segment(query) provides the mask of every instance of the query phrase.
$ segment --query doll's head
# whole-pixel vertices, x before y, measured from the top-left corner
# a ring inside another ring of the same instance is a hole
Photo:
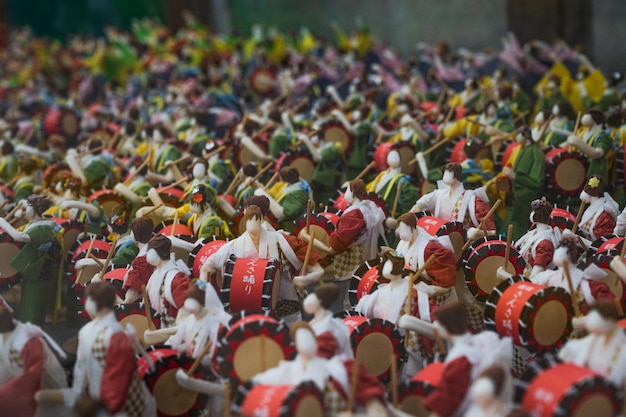
[[[540,199],[534,200],[531,204],[530,223],[537,223],[550,224],[551,220],[551,215],[553,208],[552,204],[543,197]]]
[[[299,181],[300,179],[300,175],[298,169],[294,167],[284,167],[279,170],[279,175],[282,181],[286,182],[288,184],[293,184]]]
[[[141,243],[148,243],[152,236],[154,225],[152,219],[145,217],[136,217],[133,221],[131,225],[131,232],[134,237],[134,241]]]
[[[601,334],[607,334],[613,331],[619,318],[619,314],[613,302],[605,301],[598,301],[592,305],[588,314],[586,317],[585,326],[590,333]]]
[[[336,284],[328,283],[318,287],[310,294],[306,297],[303,303],[303,308],[307,314],[314,314],[320,307],[326,310],[330,309],[331,305],[335,302],[340,293],[340,289]]]
[[[448,185],[453,184],[455,180],[460,182],[462,179],[462,168],[461,164],[457,163],[450,163],[445,165],[444,169],[443,178],[443,182]]]
[[[36,215],[40,217],[52,206],[52,201],[47,197],[43,195],[34,194],[29,196],[27,200],[27,205],[26,210],[27,214],[32,210],[32,214]]]
[[[256,234],[260,233],[264,216],[260,208],[254,205],[251,205],[247,207],[244,217],[246,224],[246,231],[251,234]]]
[[[592,175],[587,181],[584,186],[580,196],[580,200],[589,203],[593,197],[598,197],[603,194],[604,184],[603,177],[599,175]]]
[[[304,321],[299,321],[291,326],[290,332],[291,338],[295,345],[299,355],[307,359],[312,359],[317,354],[317,342],[314,331],[308,323]]]
[[[166,260],[170,258],[171,250],[171,243],[170,239],[166,235],[159,234],[150,239],[148,243],[148,248],[146,256],[146,261],[152,265],[157,265],[159,261]]]
[[[214,202],[216,195],[215,190],[211,187],[204,184],[199,184],[192,189],[189,195],[188,199],[190,206],[190,210],[195,213],[201,213],[208,209]]]
[[[383,253],[381,261],[378,267],[379,275],[385,278],[390,279],[394,276],[400,276],[404,268],[405,262],[404,256],[400,254],[394,250],[390,250]]]
[[[502,392],[506,378],[505,370],[500,365],[492,365],[481,372],[477,379],[472,384],[469,395],[472,402],[484,409],[488,408],[500,395]]]
[[[349,186],[348,188],[350,192],[350,196],[354,198],[354,199],[363,200],[367,193],[365,184],[362,179],[357,179],[349,182]],[[348,201],[348,189],[346,192],[346,200],[350,203],[355,200]]]
[[[574,235],[569,234],[562,236],[558,246],[555,251],[553,256],[553,260],[554,264],[558,267],[562,267],[564,265],[564,261],[567,260],[571,265],[576,263],[578,257],[577,252],[578,238]]]
[[[205,305],[205,300],[206,296],[205,291],[200,288],[206,285],[203,281],[199,281],[191,284],[185,296],[184,307],[188,312],[193,313],[198,313],[202,310]]]
[[[15,329],[15,325],[13,321],[13,316],[11,310],[5,306],[1,306],[0,309],[0,334],[5,333],[11,332]]]
[[[398,228],[396,229],[396,233],[400,239],[400,240],[409,242],[412,239],[414,230],[416,229],[417,223],[417,219],[414,213],[405,213],[398,217]]]
[[[267,196],[263,195],[255,196],[251,196],[247,198],[244,202],[244,212],[250,206],[256,206],[261,210],[262,216],[265,216],[269,210],[270,202]]]
[[[468,321],[467,313],[463,304],[459,302],[455,302],[441,307],[436,314],[437,321],[440,328],[447,334],[442,334],[442,337],[460,335],[467,333],[467,319]]]
[[[85,307],[88,313],[92,316],[104,309],[112,309],[115,303],[116,297],[115,289],[110,283],[102,281],[91,283],[86,289],[86,302]]]

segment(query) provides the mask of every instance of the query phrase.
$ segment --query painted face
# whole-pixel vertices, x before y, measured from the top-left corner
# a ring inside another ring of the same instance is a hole
[[[85,309],[89,316],[92,317],[96,315],[97,313],[97,306],[95,302],[92,298],[93,297],[88,297],[85,303]]]
[[[412,231],[410,226],[405,223],[401,222],[400,222],[397,229],[397,233],[400,240],[407,242],[411,240],[412,236]]]
[[[354,196],[350,187],[348,187],[344,195],[344,200],[350,204],[354,202]]]
[[[147,263],[153,266],[157,266],[162,260],[158,254],[155,249],[151,249],[147,251],[146,255],[146,259]]]
[[[585,325],[589,332],[597,334],[606,334],[612,331],[615,325],[610,321],[604,318],[595,310],[591,311],[587,316]]]
[[[202,305],[195,299],[191,298],[187,298],[184,303],[184,307],[188,312],[193,314],[195,313],[199,313],[202,309]]]
[[[199,163],[194,165],[192,172],[194,178],[199,179],[203,178],[206,174],[206,167],[202,164]]]
[[[320,301],[315,293],[311,293],[305,298],[303,302],[303,306],[304,310],[307,314],[312,315],[320,309],[321,305]]]
[[[553,261],[554,263],[557,267],[561,267],[565,264],[564,263],[565,260],[569,260],[569,256],[567,250],[568,249],[564,247],[560,247],[555,250],[553,257]]]
[[[251,218],[246,221],[246,229],[249,233],[256,234],[260,233],[261,229],[261,219],[257,218]]]
[[[295,340],[296,348],[299,354],[306,358],[310,359],[316,356],[317,348],[317,343],[314,335],[307,329],[302,328],[296,331]]]
[[[443,177],[442,181],[443,179],[444,184],[448,185],[452,185],[454,183],[455,179],[454,174],[452,171],[446,170],[444,173]]]
[[[400,157],[397,151],[393,150],[392,149],[387,156],[387,164],[388,164],[390,168],[395,168],[399,166],[400,164]]]

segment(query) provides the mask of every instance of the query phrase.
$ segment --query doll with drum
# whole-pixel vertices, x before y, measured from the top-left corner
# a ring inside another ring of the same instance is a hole
[[[594,241],[603,236],[608,236],[612,234],[616,227],[616,220],[619,214],[619,206],[608,193],[604,192],[605,185],[605,181],[603,177],[599,175],[592,175],[586,181],[580,196],[582,204],[587,205],[580,219],[579,228],[583,235],[585,244],[588,246]]]
[[[80,153],[74,148],[68,150],[66,157],[66,162],[72,171],[74,175],[78,176],[90,189],[97,190],[108,188],[117,182],[118,176],[111,159],[104,149],[105,145],[101,139],[97,138],[93,138],[88,141],[86,150]]]
[[[114,415],[121,412],[130,417],[156,417],[156,407],[155,400],[137,372],[137,360],[135,356],[133,336],[126,333],[116,318],[113,310],[115,299],[115,290],[109,283],[99,282],[88,286],[86,308],[93,319],[80,330],[77,357],[74,369],[73,387],[61,389],[41,389],[35,395],[35,401],[39,404],[45,406],[50,403],[55,404],[64,404],[69,407],[80,407],[88,403],[93,412],[102,412]]]
[[[330,272],[342,291],[331,310],[336,312],[344,310],[344,305],[347,301],[348,285],[355,270],[366,261],[372,259],[378,255],[378,247],[379,238],[384,238],[383,222],[386,216],[380,207],[370,200],[366,199],[366,188],[364,183],[360,178],[349,182],[345,195],[345,199],[350,205],[343,213],[337,223],[336,228],[330,235],[329,246],[316,239],[313,243],[315,247],[333,257],[332,269]],[[310,241],[310,237],[304,228],[299,234],[305,241]]]
[[[605,131],[604,124],[605,120],[602,111],[595,109],[590,109],[584,114],[580,120],[582,127],[580,128],[567,138],[565,146],[571,146],[577,149],[588,161],[589,167],[587,173],[587,177],[600,176],[604,178],[609,178],[609,160],[613,145],[613,140]]]
[[[307,243],[291,235],[277,231],[263,223],[265,215],[263,211],[270,205],[265,203],[263,208],[251,204],[245,209],[246,231],[236,238],[222,245],[205,263],[201,269],[200,279],[207,282],[208,274],[224,270],[229,262],[234,263],[230,287],[229,301],[232,310],[241,309],[245,304],[247,309],[252,304],[258,304],[261,300],[251,300],[249,294],[235,290],[243,286],[249,286],[241,280],[249,280],[244,272],[243,276],[240,271],[246,271],[246,265],[252,266],[258,272],[258,276],[265,276],[266,270],[272,262],[279,262],[279,282],[274,281],[271,286],[280,285],[274,302],[276,314],[288,323],[293,323],[300,318],[301,297],[296,287],[303,288],[313,282],[319,281],[325,272],[319,264],[319,257],[316,252],[311,252],[305,269],[303,264],[306,259]],[[264,281],[256,278],[251,284],[263,288]]]
[[[30,323],[23,323],[13,319],[12,312],[8,305],[2,305],[0,310],[0,399],[3,405],[3,414],[19,417],[50,416],[66,415],[70,411],[60,404],[54,406],[39,404],[34,400],[35,394],[39,389],[58,389],[67,387],[67,381],[66,374],[58,358],[66,359],[65,353],[50,336],[37,326]]]
[[[462,223],[467,232],[467,238],[473,241],[488,236],[494,236],[496,232],[493,217],[486,219],[484,229],[478,227],[483,219],[489,211],[489,201],[483,189],[471,190],[466,190],[462,183],[462,166],[457,163],[450,163],[444,169],[444,176],[442,182],[438,184],[438,189],[424,195],[417,200],[410,212],[415,212],[426,210],[432,212],[435,217],[448,221],[457,221]]]

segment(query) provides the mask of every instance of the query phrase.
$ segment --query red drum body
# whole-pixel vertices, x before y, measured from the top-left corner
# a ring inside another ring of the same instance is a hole
[[[99,205],[102,209],[105,217],[108,219],[112,216],[113,210],[124,202],[124,198],[117,193],[116,191],[108,189],[104,189],[95,192],[87,198],[87,203]]]
[[[232,317],[228,328],[223,330],[219,339],[216,354],[214,358],[214,367],[222,377],[233,379],[241,383],[249,381],[257,374],[274,367],[282,360],[290,359],[295,350],[291,343],[288,327],[282,322],[272,317],[267,313],[260,313],[248,315],[243,313]]]
[[[402,358],[405,352],[404,349],[403,338],[394,324],[386,320],[355,315],[342,318],[344,322],[349,328],[351,334],[350,338],[354,355],[370,374],[380,379],[385,382],[389,381],[391,364],[391,355],[394,354],[397,359]]]
[[[43,127],[44,133],[48,136],[54,134],[58,134],[63,136],[67,139],[72,139],[77,136],[79,129],[79,117],[73,112],[68,110],[56,109],[47,113],[43,122]]]
[[[202,415],[206,396],[197,393],[180,387],[175,378],[175,374],[178,369],[189,370],[194,360],[185,354],[173,349],[162,348],[149,351],[148,354],[154,364],[154,369],[150,369],[149,363],[142,356],[138,360],[138,371],[140,376],[146,383],[156,400],[157,406],[157,417],[163,417],[177,416],[196,417]],[[204,379],[207,375],[197,370],[193,375],[195,378]]]
[[[17,242],[6,232],[0,229],[0,253],[2,253],[2,257],[0,257],[0,290],[5,290],[17,284],[21,281],[22,276],[16,269],[11,266],[11,261],[19,252],[24,243],[20,242]]]
[[[352,149],[354,138],[345,128],[341,123],[335,120],[325,122],[322,126],[323,137],[325,142],[335,142],[339,144],[342,148],[345,154],[351,151]]]
[[[203,241],[195,247],[189,255],[187,265],[192,271],[192,277],[200,277],[200,270],[202,266],[221,246],[227,242],[226,240],[222,240],[214,236],[212,237],[203,239]],[[217,291],[219,292],[222,285],[222,280],[221,276],[219,277],[211,276],[211,282]]]
[[[622,394],[616,386],[600,375],[588,369],[569,363],[556,365],[538,374],[529,382],[521,404],[524,409],[538,417],[584,417],[588,416],[601,417],[612,417],[618,414],[622,406],[621,402]]]
[[[165,190],[166,186],[162,187],[158,187],[157,191],[165,206],[170,207],[177,208],[181,206],[184,201],[184,191],[180,188],[176,187]]]
[[[525,281],[518,277],[514,277],[503,282],[496,286],[487,301],[485,309],[485,321],[488,329],[495,331],[503,337],[507,336],[511,337],[514,344],[526,348],[529,352],[540,354],[554,351],[564,344],[572,330],[571,321],[573,314],[570,295],[562,288],[544,286]]]
[[[239,411],[240,416],[253,417],[324,417],[324,407],[322,393],[313,382],[305,382],[296,386],[292,385],[256,385],[244,392],[238,393],[235,402],[241,404]]]
[[[408,382],[400,386],[399,391],[399,401],[401,410],[414,416],[423,417],[428,417],[429,413],[423,406],[424,399],[439,385],[445,366],[443,362],[435,362],[428,365],[419,372]]]
[[[577,152],[570,153],[568,149],[564,148],[555,148],[545,154],[546,172],[546,187],[548,194],[552,196],[559,201],[578,196],[583,188],[586,176],[588,165],[587,159],[584,156]]]
[[[256,68],[251,74],[249,78],[249,84],[251,89],[258,94],[264,96],[271,95],[275,91],[277,83],[276,76],[275,72],[267,68]]]
[[[336,229],[336,225],[341,215],[340,211],[331,207],[325,207],[324,211],[312,213],[309,220],[309,235],[315,232],[315,239],[320,241],[328,246],[330,241],[330,236]],[[294,235],[298,236],[301,231],[306,229],[307,223],[307,216],[304,215],[295,220],[295,227],[292,232]]]
[[[83,237],[77,241],[68,253],[68,256],[66,265],[68,278],[74,283],[76,279],[77,273],[74,266],[78,260],[86,258],[91,241],[91,237]],[[91,254],[104,262],[111,248],[111,243],[108,242],[105,237],[94,237],[95,241],[92,248]],[[76,290],[80,291],[87,282],[96,273],[100,272],[101,268],[97,265],[84,268],[80,281],[76,283]]]
[[[288,167],[294,167],[298,169],[301,178],[305,179],[310,185],[315,169],[315,163],[310,153],[300,150],[284,153],[276,160],[274,172],[280,172],[280,169]]]
[[[584,264],[587,266],[594,264],[605,272],[606,276],[600,280],[606,284],[613,294],[616,300],[620,300],[622,308],[626,307],[626,285],[615,273],[610,266],[611,261],[616,257],[619,257],[624,243],[624,238],[615,236],[605,236],[592,243],[588,250]]]
[[[66,179],[73,175],[71,169],[64,163],[54,163],[46,167],[42,173],[42,186],[46,188],[54,188],[57,183]]]
[[[277,260],[257,258],[237,258],[235,255],[231,255],[225,266],[224,273],[223,285],[220,291],[220,296],[226,311],[236,313],[246,310],[258,310],[269,311],[275,309],[278,298],[278,294],[280,283],[280,266]]]
[[[504,266],[504,258],[506,251],[506,239],[502,236],[498,235],[483,238],[478,240],[468,248],[464,261],[463,259],[465,280],[468,288],[472,294],[479,302],[484,303],[492,292],[493,288],[502,281],[496,275],[498,267]],[[523,273],[526,263],[517,251],[515,247],[511,246],[508,261],[507,270],[516,275],[520,275]]]
[[[569,206],[555,204],[550,216],[551,222],[551,227],[557,227],[562,230],[566,228],[572,230],[576,217],[576,213],[571,210]]]
[[[351,279],[348,294],[350,303],[353,307],[357,305],[359,301],[364,295],[372,293],[377,290],[379,284],[388,282],[389,281],[379,275],[378,267],[382,259],[381,257],[367,261],[356,270]]]
[[[462,255],[462,248],[465,242],[465,232],[462,223],[454,221],[450,222],[446,222],[445,220],[432,216],[427,212],[421,212],[416,214],[417,218],[417,226],[421,227],[432,236],[435,237],[448,236],[450,240],[455,253],[455,260],[458,261]]]

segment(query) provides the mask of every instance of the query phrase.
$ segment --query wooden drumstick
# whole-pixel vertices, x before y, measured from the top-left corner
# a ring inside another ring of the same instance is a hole
[[[170,236],[175,236],[176,227],[178,222],[178,210],[175,210],[174,215],[173,224],[172,222],[172,227],[171,231]]]
[[[398,388],[397,363],[395,353],[391,353],[390,357],[391,369],[391,391],[392,403],[394,407],[398,407]]]
[[[144,213],[144,217],[147,217],[154,212],[163,206],[163,203],[159,203],[159,204],[153,207]]]
[[[468,122],[479,126],[485,128],[488,126],[474,119],[470,118],[466,118],[466,119]]]
[[[620,257],[621,257],[623,261],[626,254],[626,238],[623,238],[622,243],[622,247],[620,253]]]
[[[441,354],[444,355],[446,351],[445,344],[444,344],[440,334],[436,326],[434,327],[433,328],[433,334],[438,348]]]
[[[8,221],[17,211],[23,207],[23,204],[20,202],[3,218]]]
[[[174,165],[176,165],[187,160],[192,158],[195,155],[189,154],[172,161],[167,161],[165,165],[166,168],[168,168]]]
[[[310,234],[310,224],[312,205],[312,201],[310,198],[307,202],[306,221],[306,229],[305,229],[307,234]]]
[[[507,240],[503,265],[504,270],[508,272],[509,259],[512,240],[512,233],[513,225],[509,223],[507,231]]]
[[[617,297],[615,297],[614,300],[614,304],[620,318],[623,317],[624,313],[621,302],[621,299]]]
[[[375,161],[373,161],[368,164],[354,180],[362,179],[367,173],[370,169],[374,168],[375,164]]]
[[[413,275],[408,277],[408,294],[406,306],[406,314],[411,314],[412,307],[413,285],[415,281],[437,257],[433,254],[427,260]]]
[[[400,179],[396,188],[396,194],[394,200],[394,202],[391,213],[391,217],[395,219],[396,215],[397,208],[401,192],[402,184],[403,186],[403,181]]]
[[[384,135],[385,134],[381,131],[380,131],[376,138],[375,142],[373,143],[378,144],[381,142]]]
[[[151,330],[155,330],[155,326],[152,320],[151,307],[151,305],[149,297],[147,293],[146,285],[142,285],[142,293],[146,318],[148,322],[148,329]]]
[[[187,177],[185,177],[173,183],[166,186],[157,192],[161,193],[167,191],[180,185],[186,182],[190,179]]]
[[[190,367],[186,372],[188,377],[192,377],[195,372],[199,366],[202,360],[208,353],[212,345],[212,341],[208,340],[204,346],[200,354],[196,357],[194,361]],[[172,394],[177,397],[184,388],[179,385],[177,390]]]
[[[512,123],[515,125],[518,121],[522,120],[529,112],[529,110],[527,110],[517,116],[513,121]]]
[[[569,262],[567,259],[563,261],[563,270],[565,274],[567,281],[573,308],[575,317],[580,317],[581,315],[580,309],[578,303],[577,297],[575,291],[569,269]]]
[[[480,229],[484,229],[486,220],[493,215],[493,214],[502,202],[502,200],[498,199],[491,208],[487,214],[481,221],[478,228]],[[470,246],[471,242],[472,241],[468,240],[467,241],[462,248],[462,251],[464,251]]]
[[[85,258],[89,258],[91,255],[92,250],[96,240],[95,234],[92,238],[86,254]],[[75,280],[75,284],[79,283],[83,273],[84,269],[84,268],[78,272]]]
[[[579,111],[577,115],[577,117],[575,125],[573,132],[573,136],[574,135],[578,134],[576,133],[579,127],[582,115],[582,112]],[[573,152],[574,148],[575,147],[571,146],[569,148],[569,152]]]
[[[98,147],[84,151],[78,154],[78,157],[81,158],[88,155],[101,151],[106,147],[102,146],[98,146]]]
[[[314,244],[315,236],[315,231],[312,231],[310,237],[308,244],[304,262],[301,271],[301,276],[305,274],[306,274],[306,270]]]
[[[443,136],[443,132],[446,125],[450,120],[456,109],[454,106],[451,106],[441,126],[438,130],[435,139],[438,140]]]
[[[104,264],[101,259],[97,257],[92,253],[90,255],[89,253],[89,258],[93,260],[94,260],[101,268]]]
[[[253,177],[250,183],[250,185],[254,187],[255,184],[264,173],[268,171],[271,167],[273,163],[273,161],[270,161]]]
[[[110,264],[112,258],[115,251],[115,247],[117,239],[117,237],[115,237],[111,244],[111,247],[108,253],[104,263],[101,266],[100,278],[101,277],[103,277],[109,264]]]
[[[551,114],[550,115],[548,119],[544,124],[542,127],[542,129],[538,138],[537,137],[537,141],[539,141],[542,139],[554,116],[555,115]]]
[[[581,205],[580,206],[576,217],[575,222],[572,228],[572,233],[576,233],[578,226],[579,223],[585,208],[586,203],[585,201],[581,201]]]
[[[308,97],[303,97],[290,111],[289,109],[289,114],[292,115],[299,111],[301,107],[308,103]]]
[[[430,147],[425,151],[423,153],[424,157],[425,156],[433,152],[437,149],[446,144],[452,140],[452,137],[448,137],[441,140],[439,141]],[[417,159],[413,158],[409,163],[409,165],[414,165],[417,161]]]
[[[272,177],[270,179],[263,187],[264,190],[266,190],[275,182],[279,175],[279,173],[274,173]]]
[[[230,380],[226,380],[224,384],[224,417],[231,417],[231,409],[230,411],[231,405],[231,385]]]
[[[133,172],[129,174],[124,182],[126,184],[130,184],[132,181],[141,171],[148,163],[148,158],[146,158]]]
[[[242,169],[240,169],[235,176],[229,186],[226,190],[223,195],[228,195],[232,193],[239,184],[241,177],[243,173]]]
[[[8,200],[4,200],[2,203],[1,205],[0,203],[0,210],[2,210],[9,202]]]
[[[356,396],[357,385],[359,373],[359,361],[356,357],[353,362],[351,379],[350,382],[350,387],[348,400],[347,407],[347,412],[352,413],[354,409],[355,400]]]
[[[204,159],[208,161],[210,158],[220,153],[227,148],[224,146],[220,146],[214,150],[210,152],[206,155],[205,154]]]

